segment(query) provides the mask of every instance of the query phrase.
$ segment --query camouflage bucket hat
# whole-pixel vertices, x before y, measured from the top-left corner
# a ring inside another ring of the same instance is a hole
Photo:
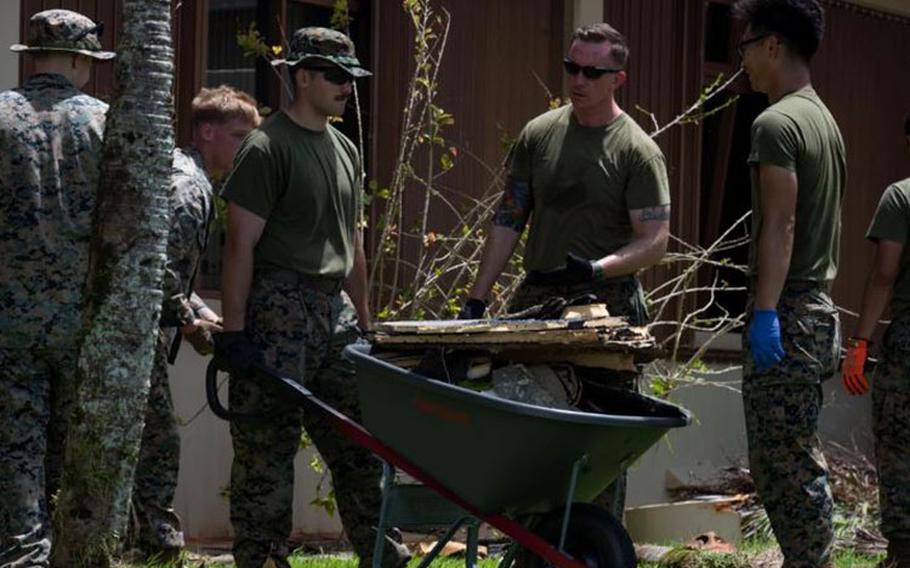
[[[115,52],[103,51],[100,39],[103,28],[103,24],[97,24],[87,17],[76,12],[60,9],[53,9],[36,13],[29,19],[28,34],[28,45],[14,44],[9,48],[15,52],[35,52],[60,51],[77,53],[101,60],[109,60],[115,57]]]
[[[354,45],[348,36],[338,31],[320,27],[306,27],[297,30],[293,35],[287,57],[272,61],[273,65],[287,64],[292,67],[308,60],[320,60],[327,61],[336,65],[354,77],[370,77],[372,73],[363,68],[355,55]]]

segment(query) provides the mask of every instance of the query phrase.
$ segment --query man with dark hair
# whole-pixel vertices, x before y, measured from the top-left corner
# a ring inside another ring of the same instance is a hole
[[[812,87],[808,64],[822,37],[823,10],[816,0],[739,0],[733,11],[748,24],[738,49],[753,90],[767,94],[771,104],[752,124],[749,163],[752,174],[752,239],[750,251],[751,286],[746,327],[743,335],[744,369],[742,392],[752,475],[785,558],[785,568],[831,566],[833,501],[827,478],[828,471],[816,430],[822,402],[822,383],[837,369],[840,335],[838,314],[830,296],[830,286],[837,273],[841,205],[845,189],[846,171],[843,140],[834,119]]]
[[[179,468],[180,440],[168,378],[168,363],[174,363],[181,340],[186,339],[203,356],[211,353],[212,334],[220,331],[220,319],[193,290],[196,273],[207,243],[214,207],[211,181],[222,181],[231,169],[234,157],[243,138],[261,122],[254,99],[247,94],[224,85],[216,88],[203,88],[192,102],[193,142],[188,148],[175,149],[169,200],[172,213],[163,286],[164,298],[145,421],[132,498],[136,524],[136,544],[145,555],[163,560],[176,558],[184,545],[184,537],[173,504]]]
[[[328,404],[357,420],[359,409],[354,367],[341,357],[341,350],[369,327],[367,269],[359,225],[362,200],[360,158],[354,144],[329,123],[329,117],[341,115],[353,90],[354,78],[369,76],[356,57],[351,39],[336,30],[308,27],[295,31],[286,61],[297,92],[290,106],[277,113],[245,139],[222,195],[228,203],[226,244],[222,282],[224,332],[217,336],[215,357],[221,367],[231,370],[229,400],[233,412],[259,415],[256,420],[236,420],[231,423],[234,457],[231,475],[231,519],[235,531],[234,556],[239,568],[260,568],[269,560],[277,567],[286,567],[293,495],[293,460],[299,448],[302,424],[330,469],[339,512],[346,531],[363,568],[371,566],[380,502],[381,464],[366,450],[349,441],[316,414],[302,412],[250,376],[251,367],[258,362],[298,380]],[[401,567],[409,558],[406,548],[389,540],[381,563],[388,568]]]
[[[860,316],[852,337],[847,340],[848,351],[842,370],[842,379],[846,391],[854,396],[868,392],[869,385],[864,372],[870,338],[886,307],[890,305],[892,321],[885,334],[881,350],[881,359],[876,369],[872,387],[876,464],[878,474],[881,515],[881,532],[888,540],[888,554],[883,566],[891,568],[910,568],[910,430],[906,427],[910,420],[910,258],[907,245],[910,234],[910,177],[888,187],[883,194],[866,236],[877,245],[872,268],[866,284]],[[904,122],[905,142],[910,149],[910,114]]]
[[[627,47],[623,36],[608,24],[602,23],[577,29],[563,65],[570,78],[571,104],[538,116],[526,125],[512,151],[503,196],[492,222],[476,280],[459,317],[483,318],[492,288],[512,254],[526,225],[531,221],[524,260],[527,273],[508,309],[517,312],[553,297],[572,298],[588,292],[607,304],[610,314],[627,318],[632,325],[644,325],[648,317],[637,272],[662,260],[669,235],[670,197],[664,156],[655,142],[619,107],[614,96],[626,81]],[[622,519],[625,492],[623,475],[597,501]],[[627,373],[614,377],[616,386],[637,389],[638,373]]]
[[[51,538],[50,512],[61,475],[67,422],[72,403],[83,308],[83,290],[88,275],[90,238],[107,104],[80,91],[89,81],[93,62],[111,60],[116,54],[101,49],[101,26],[80,13],[55,9],[35,13],[28,22],[28,43],[12,45],[11,50],[29,54],[36,72],[20,87],[0,94],[0,313],[0,566],[49,567]]]

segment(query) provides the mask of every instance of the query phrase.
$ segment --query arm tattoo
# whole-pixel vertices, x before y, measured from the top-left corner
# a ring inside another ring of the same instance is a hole
[[[670,204],[659,206],[641,209],[639,216],[639,221],[643,222],[648,221],[665,221],[670,220]]]
[[[508,177],[505,190],[501,201],[494,215],[493,220],[494,225],[511,229],[517,232],[523,231],[533,208],[533,197],[527,182]]]

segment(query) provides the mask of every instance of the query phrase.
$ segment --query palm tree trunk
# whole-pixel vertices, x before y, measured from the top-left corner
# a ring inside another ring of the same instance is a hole
[[[125,528],[133,475],[141,437],[162,298],[161,287],[169,221],[168,190],[173,148],[173,52],[171,42],[171,0],[122,0],[122,31],[115,67],[115,96],[108,113],[92,240],[90,273],[86,296],[86,330],[79,361],[76,402],[69,425],[62,483],[54,515],[55,534],[53,566],[80,567],[108,567]]]

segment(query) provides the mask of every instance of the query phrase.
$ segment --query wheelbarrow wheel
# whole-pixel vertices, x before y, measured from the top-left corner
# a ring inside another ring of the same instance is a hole
[[[633,568],[637,565],[633,542],[621,523],[608,512],[595,505],[586,503],[576,503],[572,507],[564,551],[590,568]],[[555,546],[558,546],[563,520],[563,510],[549,512],[534,527],[534,532]],[[516,557],[515,566],[522,568],[543,568],[548,564],[535,554],[525,549],[521,549]]]

